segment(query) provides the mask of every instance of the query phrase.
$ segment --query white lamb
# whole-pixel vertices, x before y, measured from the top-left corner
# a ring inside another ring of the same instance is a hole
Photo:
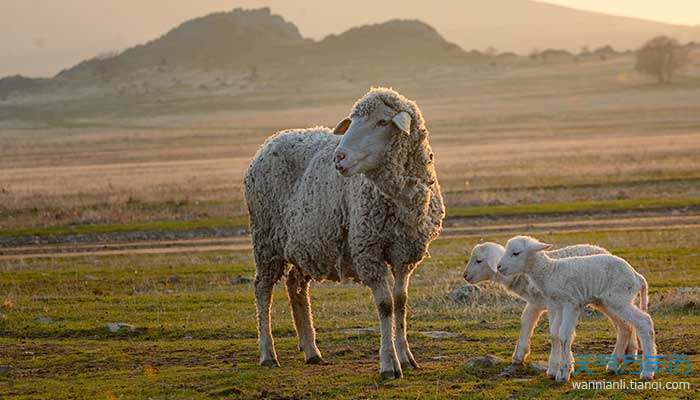
[[[512,356],[512,365],[517,366],[526,363],[530,350],[530,342],[534,329],[542,314],[547,310],[544,296],[525,274],[518,274],[505,276],[497,271],[497,265],[505,252],[505,248],[498,243],[486,242],[477,245],[473,248],[463,276],[467,282],[474,284],[484,281],[492,281],[501,285],[506,289],[527,302],[521,316],[521,326],[519,339]],[[594,303],[590,305],[606,315],[614,326],[617,333],[617,339],[611,360],[608,366],[608,370],[616,370],[623,359],[624,354],[636,356],[638,350],[636,336],[632,328],[611,314],[603,306]],[[575,245],[547,252],[550,257],[557,259],[575,256],[580,256],[600,254],[610,254],[607,250],[597,246],[589,245]],[[556,371],[554,365],[558,364],[557,355],[550,354],[549,368],[547,372],[550,377],[555,377]]]
[[[565,382],[570,379],[571,369],[570,355],[575,327],[582,310],[587,304],[597,303],[606,308],[608,313],[634,326],[641,342],[641,346],[644,354],[640,378],[644,380],[652,379],[656,368],[656,352],[655,337],[652,319],[646,311],[648,307],[648,285],[644,277],[638,273],[623,259],[613,255],[599,255],[581,256],[558,259],[551,258],[546,252],[552,246],[526,236],[516,236],[507,242],[504,255],[497,266],[498,272],[507,275],[525,273],[544,296],[552,321],[552,352],[560,354],[556,378],[557,382]],[[639,293],[641,310],[632,303]]]

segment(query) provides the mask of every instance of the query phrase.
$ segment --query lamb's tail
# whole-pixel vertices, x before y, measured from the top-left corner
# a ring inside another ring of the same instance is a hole
[[[639,307],[642,311],[647,312],[648,312],[648,284],[646,280],[643,276],[640,275],[640,279],[641,287],[639,293]]]

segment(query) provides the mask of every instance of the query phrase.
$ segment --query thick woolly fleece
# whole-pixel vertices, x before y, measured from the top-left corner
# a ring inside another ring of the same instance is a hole
[[[496,272],[493,278],[494,281],[501,284],[508,290],[530,303],[544,307],[545,305],[545,297],[533,282],[524,274],[517,274],[510,276],[505,276]],[[546,252],[547,255],[553,259],[560,259],[570,257],[583,256],[601,254],[610,254],[606,249],[592,245],[574,245]]]
[[[333,153],[341,137],[332,134],[330,129],[321,127],[283,131],[268,139],[254,157],[244,177],[245,195],[249,211],[254,253],[260,279],[275,281],[283,274],[286,266],[292,264],[306,276],[316,280],[354,278],[370,286],[379,282],[386,276],[388,264],[396,268],[417,264],[426,256],[429,244],[440,233],[445,212],[424,120],[418,106],[391,89],[377,88],[371,90],[354,105],[350,116],[369,115],[381,102],[398,112],[405,111],[411,116],[411,134],[395,134],[389,144],[381,167],[366,173],[346,178],[339,175],[334,168]]]

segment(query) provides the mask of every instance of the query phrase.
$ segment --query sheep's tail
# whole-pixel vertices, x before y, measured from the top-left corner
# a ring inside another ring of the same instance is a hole
[[[640,279],[641,287],[639,293],[639,306],[642,311],[647,312],[648,312],[648,284],[646,280],[643,276],[640,275]]]

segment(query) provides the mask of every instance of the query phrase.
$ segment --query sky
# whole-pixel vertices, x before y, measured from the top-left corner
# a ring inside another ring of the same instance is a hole
[[[700,25],[700,0],[539,0],[542,2],[560,5],[575,8],[612,14],[635,17],[664,22],[683,25]]]
[[[328,6],[329,0],[296,0],[293,4],[286,0],[59,0],[0,0],[0,77],[12,74],[21,74],[29,76],[50,76],[83,60],[102,53],[118,51],[156,38],[185,20],[217,11],[227,11],[240,6],[247,7],[273,4],[273,8],[296,8],[297,14],[307,15],[315,10],[320,1]],[[583,9],[643,18],[678,24],[700,25],[700,0],[540,0],[545,2]],[[487,4],[488,0],[454,0],[454,5],[466,8]],[[331,32],[317,32],[307,25],[301,27],[302,33],[317,39]],[[356,4],[351,0],[338,0],[339,5]],[[405,0],[414,4],[422,4],[425,0]],[[343,6],[331,5],[341,12]],[[356,25],[355,21],[348,21],[348,26]],[[371,12],[367,18],[373,17]]]

